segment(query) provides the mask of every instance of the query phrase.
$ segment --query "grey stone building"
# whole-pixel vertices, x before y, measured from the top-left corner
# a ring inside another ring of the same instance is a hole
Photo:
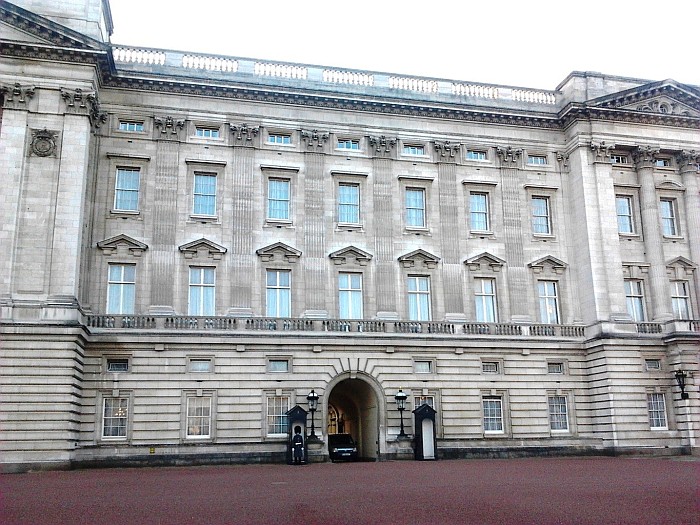
[[[413,458],[414,409],[427,403],[435,409],[436,456],[656,452],[697,453],[700,416],[698,385],[700,265],[700,88],[669,80],[651,81],[575,71],[551,91],[160,50],[111,46],[111,23],[108,0],[0,1],[0,171],[5,178],[0,190],[0,459],[4,470],[96,463],[157,464],[175,461],[283,461],[287,442],[286,412],[297,404],[306,409],[310,390],[321,396],[314,417],[317,441],[310,443],[310,460],[327,459],[329,433],[351,433],[363,458]],[[399,412],[395,395],[407,395],[406,410]]]

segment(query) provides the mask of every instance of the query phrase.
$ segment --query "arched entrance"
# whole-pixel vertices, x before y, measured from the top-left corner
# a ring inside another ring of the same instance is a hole
[[[364,380],[357,377],[342,379],[333,386],[327,398],[327,434],[344,433],[351,434],[358,446],[358,456],[363,459],[377,459],[379,455],[380,426],[379,421],[380,409],[377,394],[370,384]]]

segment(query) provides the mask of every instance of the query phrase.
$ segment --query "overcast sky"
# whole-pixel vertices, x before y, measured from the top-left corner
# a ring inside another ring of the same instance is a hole
[[[445,0],[427,2],[383,0],[200,0],[196,2],[169,0],[110,0],[114,25],[113,43],[120,44],[330,66],[553,90],[572,71],[591,71],[650,80],[671,79],[700,86],[700,38],[698,30],[699,0],[588,0],[582,3],[571,0],[491,0],[487,1]]]

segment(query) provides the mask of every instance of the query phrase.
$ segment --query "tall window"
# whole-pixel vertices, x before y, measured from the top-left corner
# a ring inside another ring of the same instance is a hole
[[[339,316],[343,319],[362,319],[363,315],[362,280],[362,275],[358,273],[339,273]]]
[[[423,189],[415,188],[407,188],[405,196],[406,216],[406,224],[410,227],[425,227],[425,192]]]
[[[567,400],[565,396],[560,396],[556,395],[554,396],[549,396],[548,401],[549,412],[550,428],[553,431],[569,431]]]
[[[690,299],[688,281],[672,281],[671,284],[672,288],[671,293],[673,311],[675,319],[690,319],[691,317]]]
[[[641,322],[645,320],[644,296],[643,291],[643,284],[641,280],[625,280],[624,284],[626,297],[627,311],[634,321]]]
[[[216,216],[216,202],[217,178],[215,174],[205,173],[195,173],[194,190],[194,196],[193,215]]]
[[[129,399],[125,397],[107,397],[103,399],[103,415],[102,438],[127,438],[127,433],[128,411]]]
[[[616,196],[616,205],[618,228],[618,233],[634,233],[634,225],[632,211],[632,198],[628,196]]]
[[[289,396],[271,396],[267,398],[267,435],[279,435],[287,433],[287,418],[286,413],[289,409]]]
[[[190,267],[189,294],[189,315],[198,316],[210,316],[215,315],[215,269],[210,267]]]
[[[431,321],[430,294],[430,287],[429,278],[424,276],[408,276],[408,283],[409,320],[418,321]]]
[[[647,396],[648,411],[650,428],[655,429],[668,429],[666,414],[665,398],[663,393],[648,393]]]
[[[495,280],[486,278],[478,278],[474,280],[475,286],[476,320],[480,322],[497,322],[497,310],[496,295]]]
[[[269,219],[277,219],[288,220],[290,217],[290,181],[283,179],[268,179],[268,213],[267,215]]]
[[[532,197],[532,221],[533,233],[538,234],[551,234],[551,221],[549,201],[549,197],[534,196],[536,197]]]
[[[338,222],[350,224],[359,224],[360,220],[360,184],[340,183],[338,189]]]
[[[186,436],[189,438],[207,438],[211,436],[211,397],[197,397],[191,396],[187,398],[187,409]]]
[[[140,168],[117,168],[115,191],[114,209],[120,211],[138,211],[139,190],[140,172]]]
[[[135,302],[135,265],[117,264],[110,264],[108,268],[108,283],[107,314],[133,314]]]
[[[660,209],[663,235],[668,236],[674,236],[678,235],[678,228],[675,203],[675,199],[660,199]]]
[[[470,193],[470,227],[471,231],[489,231],[490,227],[489,219],[488,194],[484,193]]]
[[[538,288],[540,315],[540,322],[547,324],[559,324],[559,311],[557,282],[553,281],[538,281]]]
[[[268,270],[266,273],[266,315],[270,317],[291,317],[291,272],[288,270]]]
[[[502,397],[498,396],[486,396],[482,398],[483,408],[483,424],[485,433],[503,433],[504,429],[503,422]]]

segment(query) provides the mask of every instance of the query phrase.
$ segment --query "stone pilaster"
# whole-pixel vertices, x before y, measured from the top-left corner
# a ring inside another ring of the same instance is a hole
[[[700,185],[698,181],[699,174],[698,167],[700,164],[700,152],[696,151],[682,151],[676,157],[683,183],[686,188],[684,200],[686,223],[690,248],[691,259],[694,264],[700,266]],[[700,277],[697,270],[694,280],[696,302],[700,303]],[[700,318],[700,312],[694,312],[694,318]]]
[[[669,281],[667,275],[662,242],[663,238],[661,230],[659,210],[654,178],[654,165],[659,149],[647,146],[636,148],[633,152],[634,159],[640,185],[640,206],[646,256],[649,264],[649,282],[651,290],[652,310],[651,317],[655,320],[664,320],[672,318],[670,307]]]
[[[511,320],[516,321],[532,321],[532,315],[527,298],[533,296],[528,284],[528,270],[525,265],[523,239],[521,197],[521,185],[519,167],[522,150],[509,147],[495,147],[500,161],[501,182],[503,199],[502,204],[504,223],[504,237],[507,267],[509,301],[511,306]]]

